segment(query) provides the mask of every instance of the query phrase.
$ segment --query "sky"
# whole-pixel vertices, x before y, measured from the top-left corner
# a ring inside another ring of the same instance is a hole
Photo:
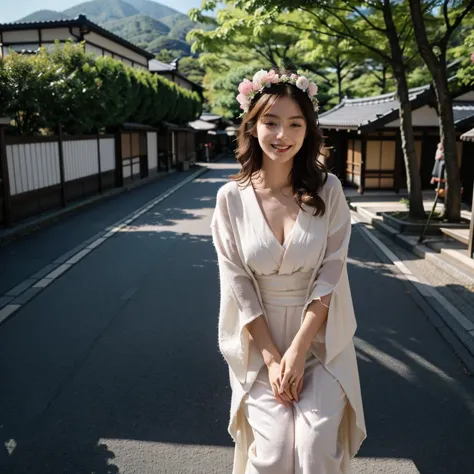
[[[62,11],[84,2],[81,0],[22,0],[18,1],[6,0],[0,0],[0,23],[11,22],[15,21],[38,10],[43,9]],[[158,3],[168,6],[182,13],[187,14],[190,9],[195,7],[198,8],[201,4],[201,0],[160,0]],[[129,2],[133,4],[133,0]]]

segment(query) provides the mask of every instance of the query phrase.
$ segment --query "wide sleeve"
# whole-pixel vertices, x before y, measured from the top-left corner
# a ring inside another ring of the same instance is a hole
[[[235,233],[229,215],[228,205],[226,196],[221,188],[218,193],[216,206],[211,225],[213,243],[217,253],[220,285],[220,303],[218,333],[219,348],[229,366],[240,382],[244,383],[247,375],[249,344],[250,338],[246,326],[255,319],[263,314],[262,308],[253,283],[243,264],[237,247]]]
[[[312,301],[319,299],[326,295],[331,294],[331,299],[329,305],[328,318],[316,335],[315,342],[325,344],[325,364],[329,363],[337,354],[343,350],[355,332],[355,320],[347,272],[347,255],[351,232],[351,214],[340,181],[336,178],[330,193],[328,211],[328,229],[326,250],[321,265],[317,271],[310,295],[304,308],[304,312]]]

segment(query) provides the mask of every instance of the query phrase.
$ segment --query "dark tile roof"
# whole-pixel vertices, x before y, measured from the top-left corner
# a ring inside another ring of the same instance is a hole
[[[151,59],[149,62],[149,71],[152,72],[171,72],[176,71],[176,67],[170,64],[167,64],[155,59]]]
[[[464,126],[468,123],[474,122],[474,102],[464,101],[453,101],[453,108],[454,122],[456,127],[460,126]]]
[[[462,141],[474,141],[474,128],[473,128],[469,130],[460,137]]]
[[[203,112],[200,118],[200,119],[208,122],[222,119],[222,116],[219,115],[206,112],[204,114]]]
[[[207,122],[199,119],[188,123],[188,125],[192,128],[196,130],[203,131],[213,130],[217,128],[217,125],[212,123]]]
[[[167,64],[155,59],[149,60],[149,71],[154,72],[160,74],[164,74],[169,73],[179,77],[187,82],[192,85],[194,89],[202,93],[204,89],[202,86],[192,81],[182,74],[177,69],[175,64]]]
[[[9,31],[19,31],[29,29],[47,28],[82,27],[86,27],[99,34],[110,39],[115,42],[149,59],[154,58],[154,55],[117,35],[105,29],[89,20],[85,15],[79,15],[77,18],[46,21],[26,22],[0,23],[0,32]]]
[[[399,101],[397,100],[395,91],[382,95],[365,98],[349,99],[345,98],[342,102],[332,109],[319,115],[319,122],[321,127],[332,129],[338,128],[355,129],[362,128],[370,124],[375,126],[375,122],[385,123],[398,117]],[[409,90],[410,101],[413,102],[430,93],[430,85],[414,88]]]

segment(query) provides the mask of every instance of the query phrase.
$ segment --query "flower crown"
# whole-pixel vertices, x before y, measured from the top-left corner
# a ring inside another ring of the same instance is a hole
[[[274,70],[266,71],[262,69],[253,76],[252,82],[245,78],[238,86],[239,94],[236,99],[240,104],[240,108],[243,109],[243,114],[248,112],[252,99],[259,93],[263,91],[267,87],[269,87],[273,84],[290,84],[295,86],[307,94],[314,106],[316,112],[318,109],[318,101],[316,97],[318,91],[318,87],[314,82],[310,82],[307,77],[294,74],[289,75],[283,74],[280,77]]]

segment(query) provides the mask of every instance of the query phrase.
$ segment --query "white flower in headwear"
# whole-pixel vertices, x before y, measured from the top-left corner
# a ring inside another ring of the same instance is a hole
[[[296,86],[300,89],[304,91],[306,91],[309,85],[309,81],[305,76],[301,76],[297,79],[296,84]]]

